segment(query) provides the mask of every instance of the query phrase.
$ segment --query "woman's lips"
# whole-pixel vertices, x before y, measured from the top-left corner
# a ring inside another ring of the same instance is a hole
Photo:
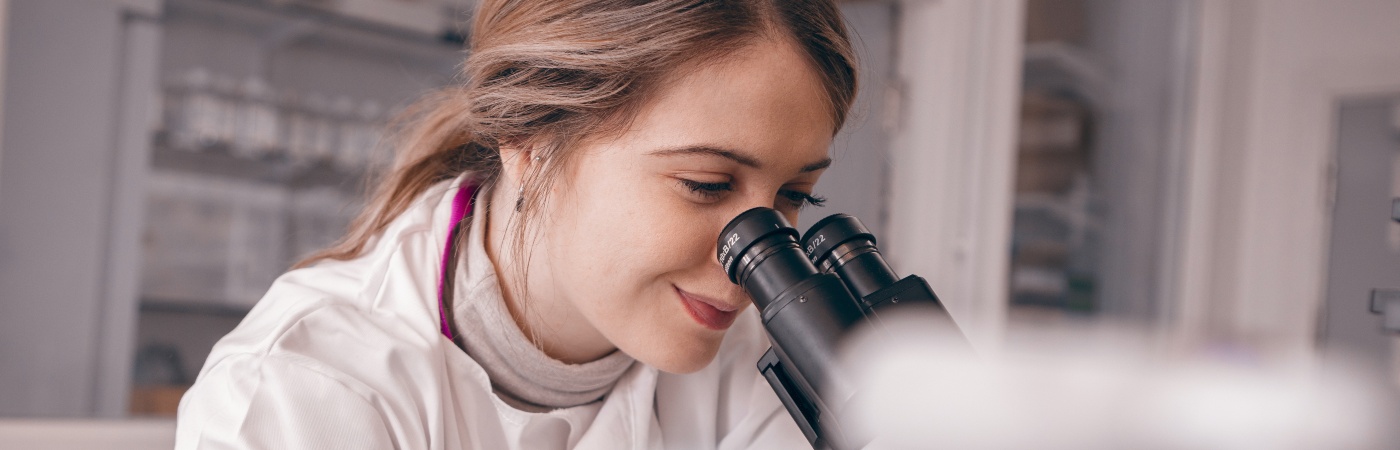
[[[735,308],[727,310],[719,309],[724,306],[716,301],[688,293],[676,287],[681,302],[691,317],[704,327],[714,330],[722,331],[730,327],[737,317],[740,308]]]

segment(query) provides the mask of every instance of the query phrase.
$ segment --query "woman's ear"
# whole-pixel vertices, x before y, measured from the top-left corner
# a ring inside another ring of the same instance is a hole
[[[521,145],[517,143],[502,144],[499,148],[502,163],[503,175],[508,178],[508,185],[519,186],[524,182],[524,177],[532,167],[536,161],[531,147],[527,145]]]

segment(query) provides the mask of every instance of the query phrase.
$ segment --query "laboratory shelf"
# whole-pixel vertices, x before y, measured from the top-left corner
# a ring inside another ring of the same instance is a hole
[[[243,318],[251,309],[252,305],[244,305],[221,301],[194,299],[143,298],[140,302],[140,312],[148,313],[198,314],[197,315]]]
[[[136,281],[135,352],[127,364],[128,414],[170,416],[181,392],[191,383],[215,344],[247,315],[277,277],[303,257],[328,246],[343,235],[364,201],[367,184],[392,158],[378,143],[401,108],[432,89],[452,81],[464,56],[464,27],[451,26],[447,17],[466,18],[449,10],[463,1],[435,0],[423,3],[441,9],[440,22],[426,20],[413,27],[398,26],[390,19],[335,11],[352,3],[279,0],[166,0],[155,24],[160,27],[158,61],[147,85],[158,109],[142,131],[148,164],[142,167],[143,206]]]
[[[296,3],[261,0],[167,0],[165,14],[167,19],[193,19],[245,30],[262,37],[267,48],[278,48],[305,41],[332,42],[365,50],[372,50],[401,55],[411,55],[430,60],[437,60],[459,56],[464,46],[464,27],[453,30],[444,25],[442,33],[434,34],[339,14],[328,10]]]
[[[199,149],[186,149],[171,145],[160,133],[153,138],[151,166],[156,170],[223,177],[283,186],[290,189],[300,189],[318,187],[335,187],[352,193],[363,187],[368,174],[367,170],[343,168],[326,161],[310,163],[295,162],[284,158],[270,158],[253,159],[236,156],[224,148],[218,147]]]

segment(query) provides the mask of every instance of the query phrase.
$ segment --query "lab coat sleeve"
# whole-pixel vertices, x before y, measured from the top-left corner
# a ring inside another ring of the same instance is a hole
[[[176,448],[181,450],[206,449],[377,449],[395,448],[384,418],[353,382],[310,361],[300,360],[294,355],[241,354],[228,356],[206,371],[182,399],[178,415]]]

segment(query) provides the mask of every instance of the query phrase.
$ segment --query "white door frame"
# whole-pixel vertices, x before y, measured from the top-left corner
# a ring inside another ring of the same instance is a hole
[[[897,110],[890,155],[891,170],[888,232],[881,238],[881,248],[899,274],[920,274],[928,280],[974,345],[982,349],[997,348],[1005,326],[1016,131],[1019,113],[1024,0],[907,0],[900,3],[898,50],[894,98]]]

